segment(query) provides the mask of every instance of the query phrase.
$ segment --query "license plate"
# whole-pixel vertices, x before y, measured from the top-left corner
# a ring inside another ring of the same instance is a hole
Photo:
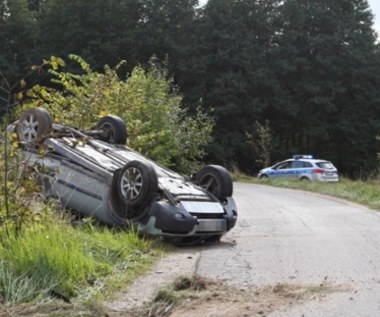
[[[198,219],[199,224],[198,231],[199,232],[222,232],[226,231],[226,221],[223,219]]]

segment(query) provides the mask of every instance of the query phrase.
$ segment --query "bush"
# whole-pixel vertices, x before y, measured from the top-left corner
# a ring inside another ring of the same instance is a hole
[[[135,67],[131,75],[124,81],[119,78],[117,72],[119,66],[113,69],[106,66],[103,74],[94,72],[87,63],[77,56],[70,54],[70,59],[79,64],[82,71],[81,75],[61,71],[65,64],[62,59],[52,57],[49,63],[50,67],[49,71],[52,76],[52,82],[61,89],[54,89],[36,85],[26,93],[26,98],[23,103],[21,109],[40,107],[48,109],[53,116],[55,122],[70,125],[85,130],[94,126],[100,117],[109,114],[118,115],[126,121],[129,136],[128,145],[141,153],[162,164],[182,172],[189,173],[199,168],[199,162],[205,154],[204,148],[211,140],[213,121],[199,108],[194,116],[190,116],[187,110],[182,107],[182,98],[168,77],[167,71],[152,62],[148,71],[139,66]]]

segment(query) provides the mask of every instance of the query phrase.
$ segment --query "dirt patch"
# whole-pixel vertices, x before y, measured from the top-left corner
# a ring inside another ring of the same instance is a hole
[[[265,316],[284,307],[288,307],[301,304],[311,300],[321,300],[331,292],[346,291],[347,287],[329,285],[325,284],[321,285],[309,285],[279,284],[258,289],[250,288],[240,289],[225,284],[219,281],[206,280],[199,277],[191,277],[192,280],[199,280],[195,284],[201,287],[192,287],[176,290],[175,286],[170,290],[162,290],[158,293],[158,300],[154,300],[150,303],[142,307],[136,307],[123,312],[108,312],[107,315],[111,317],[145,317],[200,317],[198,316],[209,317]]]

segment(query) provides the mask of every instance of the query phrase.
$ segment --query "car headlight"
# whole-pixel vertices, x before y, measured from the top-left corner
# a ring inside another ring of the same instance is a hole
[[[177,220],[182,220],[186,218],[184,214],[177,212],[176,214],[175,212],[174,218]]]

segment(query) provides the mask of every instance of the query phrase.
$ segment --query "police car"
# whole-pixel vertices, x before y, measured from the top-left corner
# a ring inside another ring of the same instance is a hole
[[[278,178],[282,177],[291,178],[302,180],[318,181],[325,182],[337,182],[339,179],[338,172],[335,166],[330,162],[325,160],[319,159],[314,159],[312,155],[293,155],[293,158],[288,160],[282,161],[270,167],[262,169],[258,172],[258,176],[260,179],[267,178]]]

